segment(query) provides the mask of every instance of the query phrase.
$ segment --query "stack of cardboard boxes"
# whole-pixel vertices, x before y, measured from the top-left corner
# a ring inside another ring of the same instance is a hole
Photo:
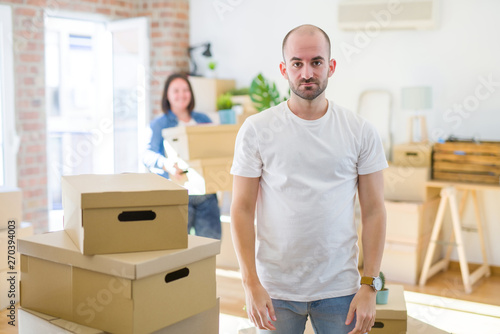
[[[19,301],[19,283],[17,275],[20,259],[17,250],[17,239],[21,237],[28,236],[33,234],[33,224],[26,222],[22,222],[22,193],[19,188],[5,187],[0,187],[0,276],[0,310],[7,308],[11,303],[15,303]],[[10,278],[16,276],[13,280]]]
[[[69,334],[75,332],[75,326],[81,325],[99,330],[95,332],[130,333],[218,333],[218,321],[219,317],[215,278],[215,258],[220,248],[220,241],[187,234],[188,195],[187,190],[159,176],[152,174],[121,174],[117,175],[84,175],[63,177],[64,231],[42,234],[19,240],[19,250],[21,254],[21,318],[19,324],[20,333],[32,333],[30,326],[35,318],[48,326],[64,327]]]
[[[430,178],[431,156],[431,146],[424,143],[412,143],[414,144],[394,145],[393,162],[384,172],[384,189],[385,205],[387,214],[386,241],[381,268],[389,281],[393,281],[411,284],[416,284],[419,277],[433,225],[439,204],[439,198],[429,198],[426,193],[426,183]]]
[[[232,177],[230,173],[234,152],[234,147],[239,125],[200,125],[193,127],[180,127],[168,128],[163,130],[164,145],[167,156],[177,158],[179,167],[188,171],[181,180],[172,179],[177,183],[189,189],[191,195],[206,194],[232,191]],[[229,219],[222,219],[221,224],[222,235],[221,242],[221,252],[217,259],[217,266],[226,269],[237,270],[239,267],[231,236]]]

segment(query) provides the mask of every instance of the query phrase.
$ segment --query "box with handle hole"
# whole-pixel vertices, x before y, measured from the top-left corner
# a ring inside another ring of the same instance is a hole
[[[83,254],[87,255],[183,248],[187,247],[187,230],[188,196],[187,190],[160,176],[150,173],[138,174],[129,173],[113,175],[88,175],[62,176],[62,187],[64,218],[64,229]]]
[[[376,307],[376,317],[374,325],[369,333],[407,333],[407,312],[404,294],[404,288],[402,285],[392,284],[387,284],[386,287],[389,291],[389,296],[388,303],[383,305],[377,304]]]
[[[220,244],[218,240],[194,236],[189,236],[188,248],[184,249],[86,256],[80,253],[65,231],[35,235],[18,241],[21,255],[21,307],[108,332],[129,334],[142,333],[150,333],[188,318],[194,315],[212,308],[216,305],[215,256],[220,252]]]

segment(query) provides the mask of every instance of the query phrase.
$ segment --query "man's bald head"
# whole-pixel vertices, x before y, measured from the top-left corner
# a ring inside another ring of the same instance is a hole
[[[320,28],[316,26],[308,24],[304,24],[297,27],[288,32],[286,36],[284,37],[282,45],[282,53],[283,59],[286,63],[285,53],[285,49],[288,39],[291,35],[296,33],[305,34],[310,34],[311,36],[319,32],[323,35],[327,44],[328,54],[328,58],[330,58],[331,54],[331,45],[330,40],[327,34]]]

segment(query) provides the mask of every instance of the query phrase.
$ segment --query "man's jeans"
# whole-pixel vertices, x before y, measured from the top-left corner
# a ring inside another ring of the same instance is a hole
[[[276,331],[259,330],[259,333],[276,334],[300,334],[304,333],[306,321],[309,316],[313,328],[316,334],[346,334],[352,330],[355,326],[355,318],[349,326],[345,325],[347,314],[349,310],[350,304],[355,294],[352,295],[309,302],[298,302],[272,299],[277,321],[272,323],[276,326]]]
[[[204,195],[189,195],[188,218],[188,234],[192,227],[195,231],[195,235],[217,239],[221,239],[221,230],[220,211],[216,194],[208,194]]]

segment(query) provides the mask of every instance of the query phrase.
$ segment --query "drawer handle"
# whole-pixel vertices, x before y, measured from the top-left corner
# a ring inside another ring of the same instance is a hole
[[[168,274],[165,277],[165,282],[168,283],[176,280],[181,279],[188,276],[189,274],[189,269],[186,267]]]
[[[125,211],[119,214],[118,216],[118,220],[123,222],[128,221],[150,221],[155,219],[156,218],[156,214],[154,211],[150,210],[145,210],[143,211]]]
[[[375,321],[374,326],[371,327],[374,328],[384,328],[384,324],[383,322],[379,322]]]

